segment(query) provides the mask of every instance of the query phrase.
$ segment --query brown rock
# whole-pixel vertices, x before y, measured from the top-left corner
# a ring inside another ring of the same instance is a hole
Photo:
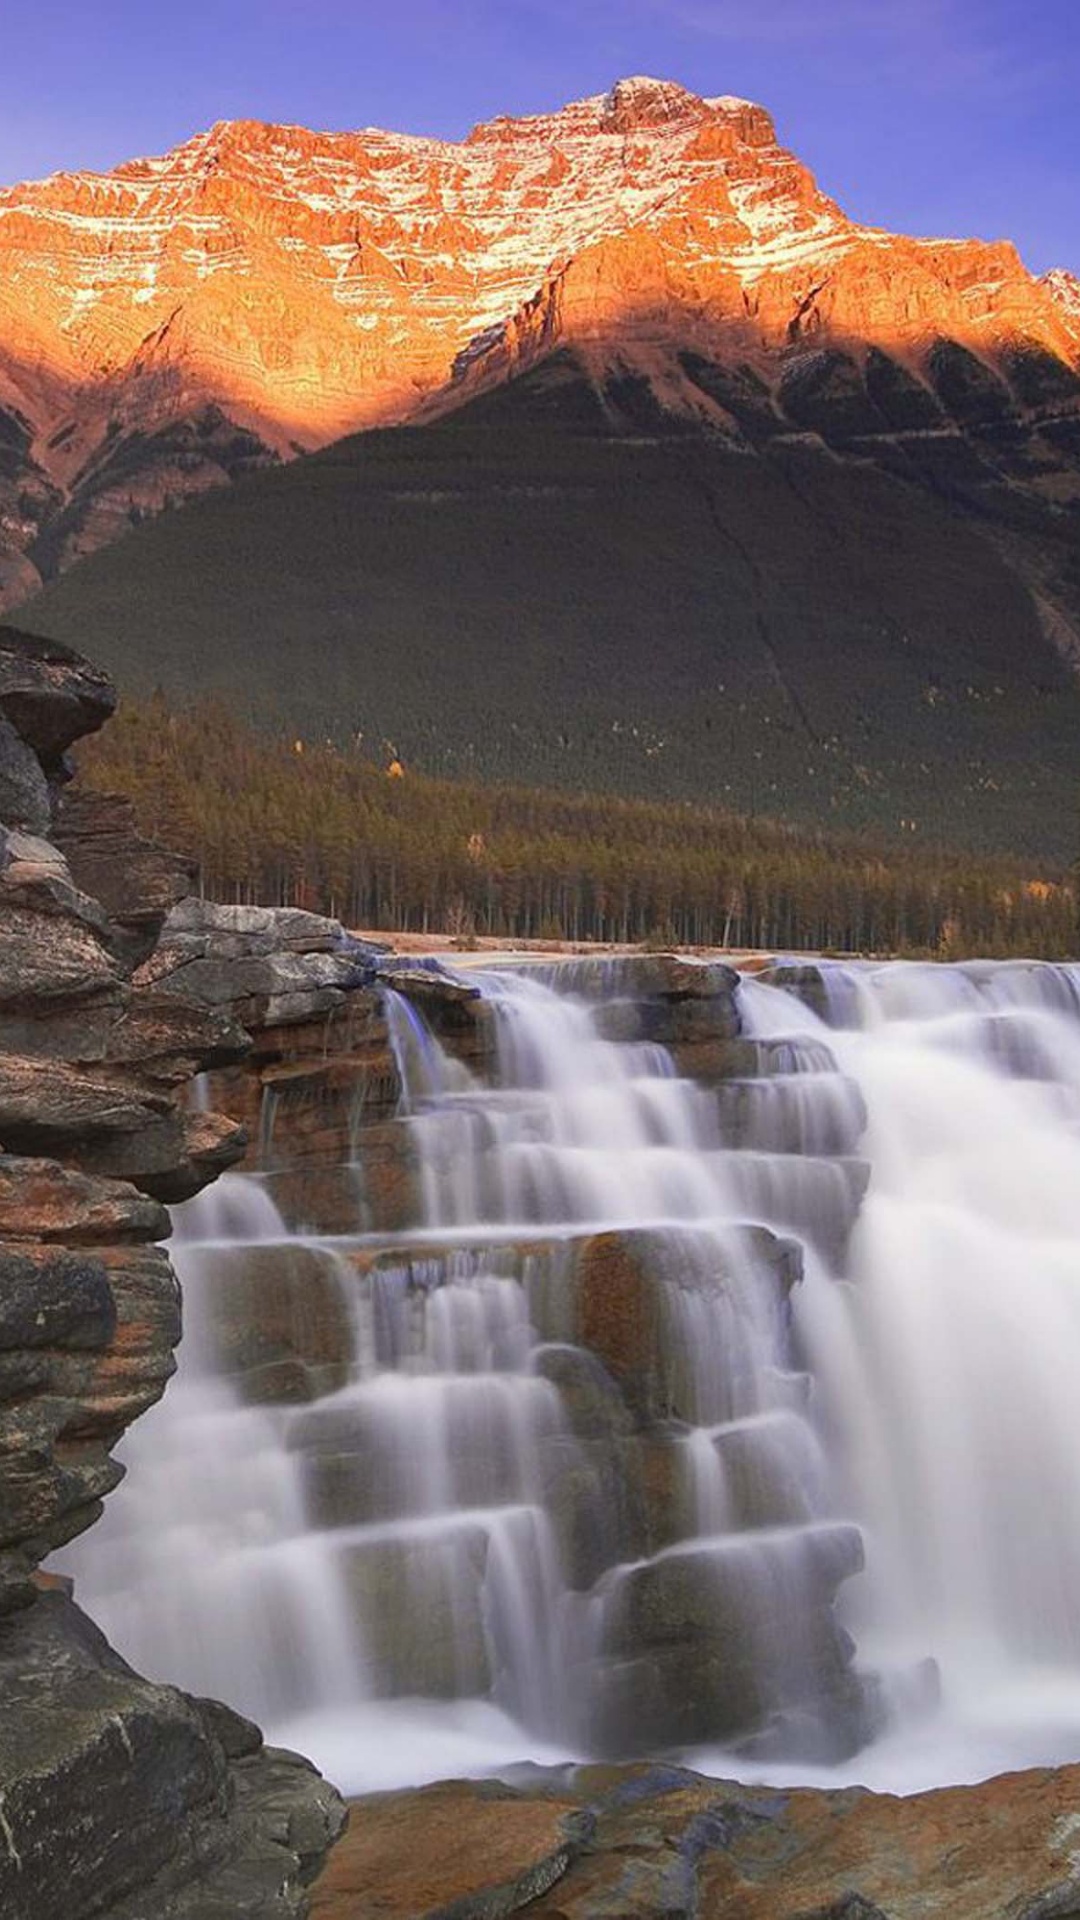
[[[55,1241],[70,1246],[165,1239],[171,1230],[168,1214],[162,1206],[126,1183],[95,1179],[46,1159],[23,1159],[0,1154],[0,1239]]]
[[[351,1803],[349,1826],[312,1894],[312,1920],[451,1920],[493,1920],[518,1911],[557,1884],[579,1844],[585,1826],[579,1804],[558,1798],[529,1800],[495,1783],[451,1782],[410,1792],[376,1796]]]
[[[529,1789],[464,1782],[353,1801],[349,1830],[314,1889],[312,1920],[433,1920],[526,1911],[537,1920],[1004,1920],[1068,1920],[1077,1909],[1074,1854],[1080,1767],[1037,1770],[901,1799],[853,1788],[824,1792],[747,1787],[673,1767],[644,1764],[633,1766],[589,1766],[540,1776]],[[562,1862],[542,1890],[523,1887],[518,1877],[545,1859]]]
[[[597,1356],[621,1388],[630,1409],[640,1423],[671,1418],[694,1422],[699,1416],[688,1359],[672,1336],[666,1320],[668,1288],[723,1292],[732,1279],[729,1261],[737,1244],[752,1250],[760,1266],[762,1283],[785,1293],[799,1276],[798,1248],[761,1227],[739,1228],[729,1250],[705,1237],[641,1230],[600,1233],[579,1244],[575,1256],[576,1338]]]

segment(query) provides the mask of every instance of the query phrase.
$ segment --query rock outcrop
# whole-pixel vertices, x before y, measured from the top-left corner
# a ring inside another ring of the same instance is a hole
[[[186,1108],[183,1089],[195,1072],[243,1057],[248,1038],[226,1015],[163,996],[134,972],[150,955],[166,909],[191,886],[186,862],[140,843],[125,803],[63,792],[68,746],[106,719],[114,702],[108,682],[70,651],[0,628],[0,1451],[0,1908],[14,1920],[48,1920],[63,1910],[87,1920],[286,1915],[301,1911],[301,1888],[341,1822],[335,1794],[298,1761],[262,1752],[260,1736],[222,1708],[196,1702],[134,1676],[63,1593],[41,1591],[35,1573],[43,1557],[93,1524],[123,1470],[111,1456],[117,1439],[165,1389],[182,1326],[179,1288],[163,1246],[170,1224],[163,1202],[189,1197],[245,1152],[246,1134],[232,1119]]]
[[[540,1920],[862,1920],[1066,1920],[1079,1909],[1075,1843],[1080,1768],[1041,1770],[901,1799],[856,1789],[823,1792],[747,1787],[667,1766],[569,1769],[540,1776],[516,1788],[460,1782],[355,1802],[350,1831],[315,1890],[313,1920],[440,1920],[494,1920],[522,1910]]]
[[[457,144],[369,130],[331,135],[249,121],[221,122],[163,157],[131,161],[106,175],[59,175],[0,191],[0,593],[12,605],[52,572],[174,500],[359,428],[441,411],[571,341],[580,348],[613,417],[636,384],[660,406],[743,439],[816,427],[823,412],[858,432],[887,436],[905,422],[935,429],[1017,408],[1038,427],[1075,408],[1080,329],[1070,275],[1029,276],[1011,244],[898,237],[847,219],[778,137],[765,109],[734,97],[701,98],[674,84],[636,76],[553,114],[488,122]]]

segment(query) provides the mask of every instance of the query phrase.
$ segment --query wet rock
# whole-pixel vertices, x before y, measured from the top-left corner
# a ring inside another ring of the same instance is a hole
[[[752,1529],[803,1524],[812,1518],[807,1489],[814,1484],[814,1462],[806,1457],[815,1443],[804,1420],[784,1411],[729,1424],[714,1434],[712,1442],[721,1464],[733,1527]]]
[[[574,1434],[581,1440],[613,1439],[628,1433],[632,1424],[626,1405],[615,1383],[595,1353],[567,1344],[551,1343],[536,1349],[532,1362],[534,1372],[552,1382],[559,1390],[561,1401]]]
[[[314,1890],[311,1920],[467,1920],[496,1920],[520,1910],[555,1886],[589,1834],[590,1818],[575,1801],[553,1795],[529,1799],[496,1782],[451,1783],[359,1801],[346,1835]]]
[[[338,1549],[344,1578],[356,1616],[365,1622],[365,1642],[375,1694],[382,1697],[418,1695],[445,1699],[486,1696],[492,1686],[483,1589],[489,1542],[484,1529],[465,1520],[447,1523],[438,1534],[374,1535],[367,1540],[344,1544]]]
[[[742,1079],[803,1072],[836,1072],[836,1061],[826,1042],[817,1036],[793,1035],[785,1038],[753,1039],[742,1037],[718,1040],[707,1038],[673,1041],[670,1049],[678,1071],[705,1084],[718,1084],[733,1078]]]
[[[359,1144],[357,1166],[363,1197],[363,1217],[370,1230],[379,1233],[396,1233],[417,1226],[422,1218],[420,1171],[415,1144],[406,1123],[395,1121],[370,1126],[364,1129]]]
[[[724,1244],[706,1236],[653,1230],[617,1231],[595,1235],[577,1245],[574,1275],[578,1341],[596,1354],[618,1385],[638,1424],[673,1418],[693,1422],[708,1416],[698,1407],[692,1350],[675,1336],[671,1318],[673,1289],[712,1294],[719,1299],[730,1292],[744,1257],[753,1257],[760,1284],[780,1300],[800,1276],[798,1248],[763,1227],[732,1228]]]
[[[756,977],[764,983],[784,990],[798,999],[828,1026],[830,1015],[829,996],[822,968],[810,962],[782,962],[763,969]]]
[[[350,1375],[353,1339],[346,1285],[349,1277],[331,1254],[289,1243],[204,1250],[199,1257],[207,1273],[208,1323],[200,1336],[208,1344],[214,1370],[228,1376],[242,1399],[250,1402],[307,1401],[339,1389]]]
[[[713,1740],[729,1740],[753,1731],[778,1712],[801,1711],[814,1726],[817,1759],[834,1758],[854,1749],[865,1732],[863,1689],[849,1672],[851,1649],[832,1617],[832,1604],[838,1584],[862,1566],[861,1538],[854,1527],[821,1526],[736,1535],[722,1545],[692,1542],[607,1577],[607,1660],[600,1674],[599,1742],[610,1752],[625,1754]]]

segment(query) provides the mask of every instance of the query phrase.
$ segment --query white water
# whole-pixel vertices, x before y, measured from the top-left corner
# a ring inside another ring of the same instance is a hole
[[[600,1040],[590,1007],[520,975],[481,979],[499,1031],[499,1087],[482,1089],[442,1054],[407,1001],[390,995],[390,1022],[422,1168],[424,1248],[414,1241],[358,1279],[342,1242],[326,1250],[351,1324],[351,1381],[308,1408],[244,1407],[215,1371],[205,1297],[216,1254],[280,1242],[284,1231],[257,1184],[227,1179],[188,1209],[176,1252],[189,1305],[182,1375],[127,1443],[135,1471],[97,1529],[69,1555],[84,1603],[136,1666],[243,1707],[353,1790],[586,1752],[640,1558],[620,1564],[620,1528],[594,1451],[573,1433],[546,1356],[574,1363],[569,1236],[613,1227],[649,1229],[661,1305],[661,1389],[685,1423],[675,1432],[684,1533],[654,1560],[702,1554],[755,1629],[755,1668],[781,1716],[760,1751],[695,1747],[694,1763],[747,1778],[857,1780],[902,1791],[1080,1753],[1080,972],[1024,967],[892,967],[827,970],[829,1028],[790,995],[749,980],[741,988],[745,1031],[771,1043],[772,1076],[711,1092],[678,1078],[662,1048]],[[814,1655],[806,1636],[834,1516],[862,1526],[868,1569],[840,1589],[863,1673],[881,1673],[891,1719],[869,1747],[827,1769],[785,1743],[784,1701],[798,1708]],[[805,1277],[793,1294],[794,1328],[772,1265],[734,1222],[762,1221],[802,1241]],[[596,1564],[584,1586],[561,1549],[551,1501],[572,1481]],[[933,1706],[926,1661],[937,1661],[943,1698]]]
[[[1004,965],[963,968],[912,966],[827,970],[833,1017],[846,1023],[829,1036],[839,1064],[863,1091],[869,1120],[861,1148],[873,1169],[840,1284],[811,1270],[797,1308],[844,1503],[861,1518],[867,1535],[867,1573],[850,1594],[849,1620],[867,1663],[888,1665],[930,1654],[939,1663],[943,1709],[923,1728],[900,1729],[856,1763],[860,1778],[891,1787],[984,1776],[1002,1768],[1076,1758],[1080,1750],[1080,969]],[[775,995],[748,987],[750,1019],[766,1029],[777,1013]]]

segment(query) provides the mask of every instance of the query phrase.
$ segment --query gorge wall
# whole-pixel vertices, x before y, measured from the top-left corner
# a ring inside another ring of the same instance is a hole
[[[209,1071],[206,1093],[250,1130],[248,1181],[229,1178],[184,1218],[181,1256],[199,1341],[153,1450],[182,1467],[187,1436],[209,1412],[249,1488],[291,1475],[303,1501],[235,1558],[225,1586],[246,1626],[303,1647],[305,1733],[330,1744],[364,1796],[313,1897],[325,1920],[373,1915],[776,1916],[820,1920],[1044,1920],[1076,1910],[1076,1766],[1040,1766],[977,1786],[908,1794],[792,1787],[808,1775],[895,1784],[897,1715],[922,1750],[922,1781],[1074,1755],[1080,1646],[1070,1605],[1076,1449],[1061,1442],[1075,1402],[1076,1340],[1057,1316],[1074,1278],[1078,969],[1069,966],[774,963],[754,980],[723,965],[650,954],[444,971],[372,955],[316,916],[183,903],[150,962],[158,991],[244,1017],[252,1051]],[[486,1726],[497,1707],[517,1717],[492,1766],[534,1762],[501,1781],[370,1791],[462,1769],[447,1727]],[[812,1423],[855,1477],[882,1475],[880,1507],[816,1500]],[[130,1583],[127,1627],[159,1636],[164,1588],[153,1563]],[[952,1745],[966,1661],[976,1672],[975,1749]],[[538,1765],[567,1752],[644,1756],[638,1765]],[[500,1612],[500,1584],[514,1565],[529,1578],[509,1585],[521,1633]],[[706,1777],[654,1756],[693,1744]],[[205,1633],[180,1634],[177,1658],[201,1660]],[[107,1556],[131,1547],[138,1515],[106,1542]],[[558,1573],[536,1551],[547,1511]],[[866,1635],[900,1613],[899,1646]],[[338,1636],[334,1591],[358,1634]],[[930,1650],[942,1653],[940,1713]]]
[[[170,1229],[165,1205],[193,1194],[244,1153],[245,1134],[232,1120],[188,1109],[185,1090],[196,1072],[242,1058],[248,1038],[227,1016],[164,998],[136,975],[152,954],[165,912],[191,885],[186,864],[139,841],[125,803],[65,790],[70,744],[105,721],[115,702],[108,681],[70,650],[0,628],[0,1695],[0,1907],[11,1920],[48,1920],[62,1912],[86,1920],[207,1920],[300,1913],[304,1886],[341,1824],[340,1802],[305,1762],[263,1749],[259,1730],[221,1706],[142,1679],[118,1657],[60,1584],[37,1577],[40,1561],[94,1523],[122,1474],[111,1453],[124,1429],[163,1393],[181,1330],[180,1289],[162,1244]]]

